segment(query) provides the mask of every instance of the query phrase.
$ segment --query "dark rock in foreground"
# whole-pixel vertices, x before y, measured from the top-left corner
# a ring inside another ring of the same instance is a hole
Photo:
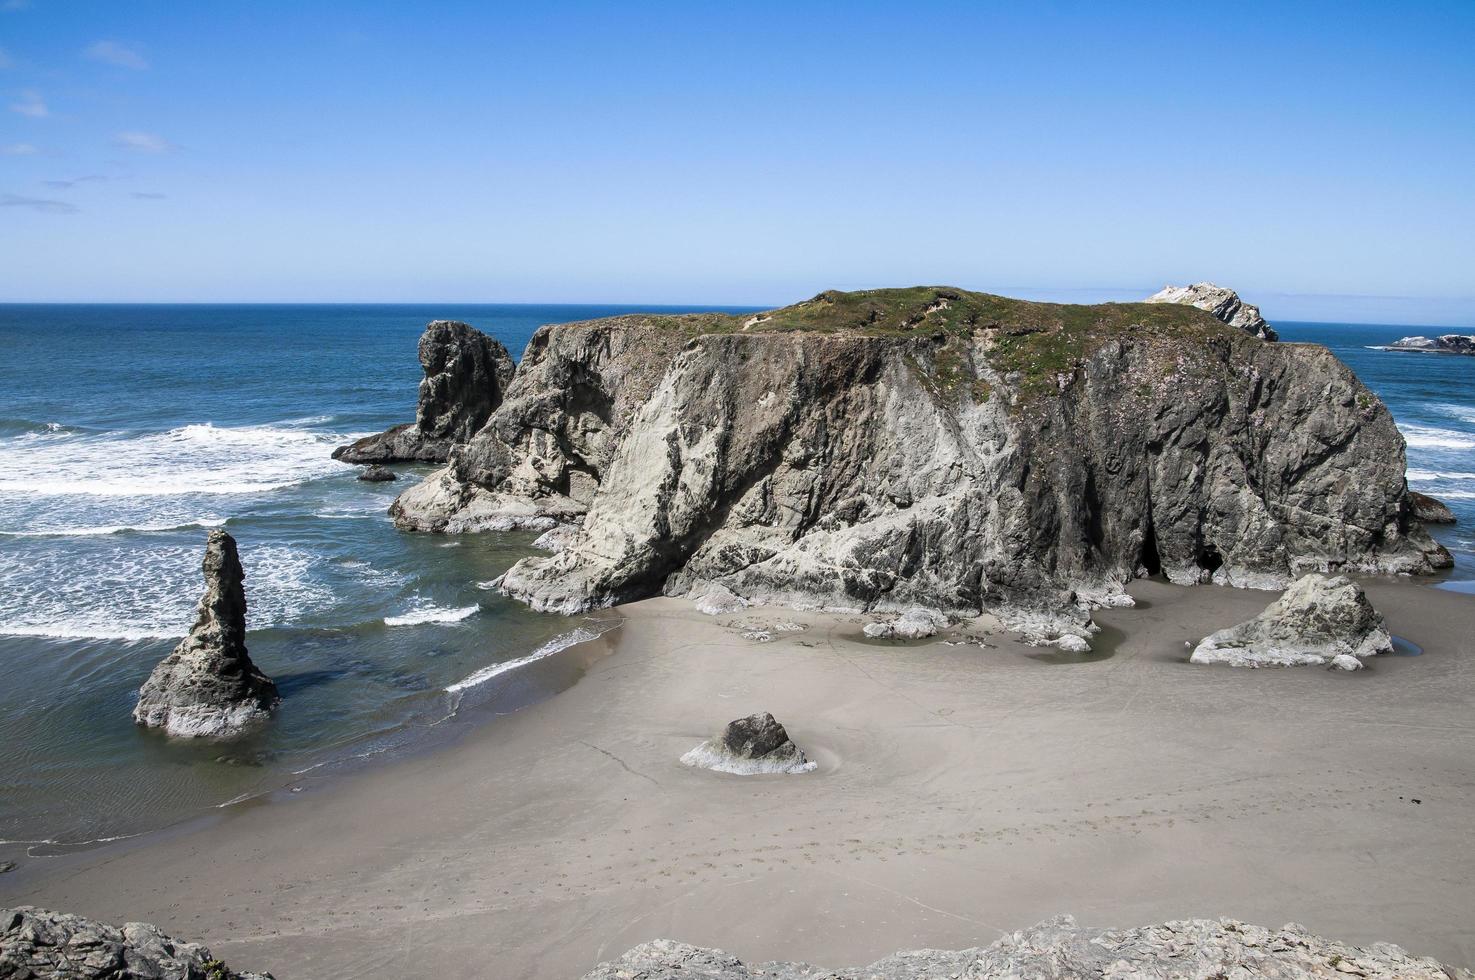
[[[371,482],[392,482],[397,480],[397,475],[386,467],[379,465],[367,465],[357,476],[358,481]]]
[[[1475,355],[1475,335],[1463,335],[1449,334],[1432,338],[1421,336],[1404,337],[1382,349],[1390,351]]]
[[[203,565],[206,588],[200,601],[194,626],[171,654],[159,663],[141,688],[133,719],[143,726],[163,728],[170,735],[190,737],[230,735],[267,716],[280,699],[275,684],[257,669],[246,651],[244,574],[233,537],[221,529],[209,533]]]
[[[1426,523],[1456,523],[1456,517],[1447,505],[1437,499],[1422,493],[1410,490],[1408,495],[1412,513],[1417,519]]]
[[[1004,937],[988,947],[956,951],[926,949],[895,954],[866,967],[830,971],[800,963],[767,963],[751,967],[721,950],[700,948],[661,939],[632,949],[619,959],[599,966],[583,980],[852,980],[1108,980],[1191,978],[1235,978],[1239,980],[1320,980],[1347,976],[1381,980],[1472,980],[1470,971],[1443,966],[1431,958],[1412,956],[1399,947],[1385,942],[1359,948],[1316,936],[1294,923],[1273,930],[1228,919],[1192,919],[1120,931],[1081,928],[1071,916],[1061,916]]]
[[[1253,667],[1329,665],[1339,669],[1354,670],[1362,668],[1361,658],[1392,652],[1392,639],[1383,626],[1383,617],[1375,611],[1359,585],[1347,578],[1310,574],[1295,582],[1285,593],[1254,619],[1212,634],[1199,643],[1190,657],[1192,663]]]
[[[18,980],[271,980],[271,974],[237,973],[213,957],[207,947],[170,938],[153,925],[132,922],[118,927],[74,915],[21,905],[12,909],[0,909],[0,977]]]
[[[1150,303],[1176,303],[1190,305],[1210,313],[1222,322],[1263,340],[1276,341],[1278,336],[1261,315],[1258,307],[1243,302],[1235,291],[1206,281],[1189,286],[1179,287],[1169,285],[1144,301]]]
[[[697,746],[681,757],[684,765],[741,775],[768,773],[801,773],[811,771],[816,767],[790,739],[784,727],[770,714],[766,712],[731,721],[721,734]]]
[[[503,394],[514,374],[515,366],[504,345],[462,322],[438,320],[430,323],[419,341],[418,354],[425,376],[421,382],[415,422],[403,424],[335,450],[332,457],[347,463],[445,462],[453,445],[469,441],[502,402]]]

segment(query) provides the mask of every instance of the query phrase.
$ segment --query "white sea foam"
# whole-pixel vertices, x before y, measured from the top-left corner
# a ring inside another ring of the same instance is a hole
[[[1446,500],[1475,499],[1475,491],[1463,490],[1442,490],[1437,492],[1438,499]]]
[[[398,616],[386,616],[383,621],[386,626],[405,626],[432,623],[451,623],[461,621],[479,612],[479,605],[456,608],[447,608],[430,606],[414,610]]]
[[[85,526],[72,528],[48,528],[19,531],[0,531],[0,536],[19,537],[96,537],[127,533],[154,533],[220,527],[226,523],[227,518],[201,518],[197,520],[179,523],[124,525]]]
[[[1415,468],[1407,471],[1407,479],[1411,482],[1456,481],[1466,481],[1475,480],[1475,472],[1451,471],[1438,471]]]
[[[1408,447],[1415,448],[1440,449],[1475,449],[1475,434],[1465,431],[1404,423],[1399,426]]]
[[[554,638],[527,656],[482,668],[463,679],[446,687],[445,692],[452,694],[457,694],[465,690],[482,684],[500,675],[553,655],[580,643],[595,639],[601,634],[589,629],[581,627]]]

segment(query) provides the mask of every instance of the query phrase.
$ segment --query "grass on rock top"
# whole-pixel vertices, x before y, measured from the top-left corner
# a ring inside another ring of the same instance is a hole
[[[1249,338],[1198,308],[1176,304],[1120,303],[1077,305],[1034,302],[949,287],[920,286],[847,292],[828,291],[794,305],[758,314],[628,315],[611,319],[630,326],[642,325],[695,337],[708,334],[811,332],[884,338],[935,337],[945,342],[935,364],[947,376],[936,379],[950,389],[973,378],[960,350],[953,348],[951,340],[987,337],[986,354],[990,367],[1003,376],[1017,373],[1020,395],[1041,394],[1054,384],[1055,375],[1069,371],[1110,339],[1129,335],[1145,340],[1201,343],[1216,338],[1237,344]],[[612,321],[586,321],[580,327]]]

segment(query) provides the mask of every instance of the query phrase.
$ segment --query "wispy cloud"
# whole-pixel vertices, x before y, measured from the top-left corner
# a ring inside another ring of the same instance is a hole
[[[0,70],[13,68],[15,64],[14,60],[4,48],[0,46]]]
[[[139,52],[118,42],[110,40],[99,40],[85,49],[84,54],[89,59],[118,67],[136,70],[144,70],[149,68],[149,63]]]
[[[131,196],[136,199],[143,200],[162,200],[168,196],[162,193],[150,192],[142,192],[137,191],[131,192]]]
[[[23,156],[36,155],[39,151],[38,147],[29,143],[13,143],[0,147],[0,155],[11,156]]]
[[[0,10],[9,11],[18,11],[26,9],[30,7],[30,0],[3,0],[0,4]]]
[[[168,152],[174,149],[174,145],[164,138],[156,134],[140,131],[125,131],[115,134],[114,144],[121,148],[138,152],[158,154]]]
[[[69,214],[76,213],[80,210],[74,205],[68,202],[56,200],[25,197],[12,194],[2,194],[0,198],[0,207],[13,207],[29,209],[40,213]]]
[[[49,115],[49,109],[39,92],[32,90],[27,90],[21,93],[19,100],[10,104],[10,109],[17,113],[35,118],[45,117]]]
[[[92,174],[70,179],[41,180],[41,184],[56,189],[68,189],[82,183],[106,181],[108,176]]]

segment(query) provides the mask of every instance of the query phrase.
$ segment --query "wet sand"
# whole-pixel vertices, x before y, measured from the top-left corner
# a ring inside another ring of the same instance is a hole
[[[108,919],[152,921],[178,937],[203,941],[235,967],[273,971],[281,980],[362,977],[570,978],[642,941],[662,936],[724,948],[748,960],[801,959],[829,966],[867,962],[899,948],[975,946],[1061,911],[1092,925],[1127,926],[1173,918],[1227,915],[1272,926],[1295,920],[1322,934],[1357,943],[1387,940],[1456,965],[1475,965],[1475,597],[1379,580],[1368,591],[1394,633],[1424,648],[1421,657],[1380,657],[1356,674],[1309,668],[1252,671],[1187,665],[1185,642],[1258,613],[1271,593],[1137,583],[1142,607],[1098,612],[1116,648],[1108,658],[1060,663],[997,632],[978,644],[892,644],[861,640],[861,619],[760,610],[712,619],[673,599],[628,605],[610,651],[570,691],[480,727],[452,746],[343,778],[330,788],[278,803],[245,806],[203,826],[28,865],[0,879],[0,904],[32,903]],[[683,768],[676,759],[731,718],[771,710],[820,767],[810,775],[737,777]],[[809,625],[765,644],[742,638],[741,627],[786,619]]]

